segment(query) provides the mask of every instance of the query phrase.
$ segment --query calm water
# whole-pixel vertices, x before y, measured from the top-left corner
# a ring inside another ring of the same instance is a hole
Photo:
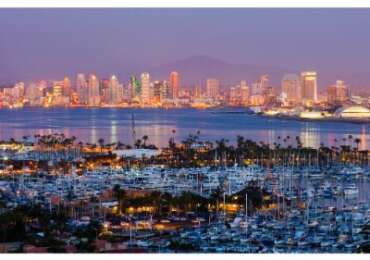
[[[278,136],[282,136],[280,142],[283,143],[283,138],[289,135],[291,137],[289,143],[295,146],[295,137],[299,136],[305,146],[317,147],[322,143],[335,146],[334,138],[338,140],[337,145],[343,144],[342,138],[353,135],[353,139],[361,138],[360,149],[366,149],[370,148],[370,124],[358,124],[327,122],[305,122],[266,118],[244,114],[215,114],[208,110],[197,110],[187,109],[173,110],[151,109],[113,109],[109,108],[93,109],[66,109],[60,108],[54,109],[27,108],[19,110],[0,110],[0,139],[8,139],[12,137],[20,140],[24,135],[45,134],[61,132],[68,136],[74,135],[85,142],[96,143],[99,138],[104,138],[106,143],[121,141],[127,144],[132,144],[132,122],[131,117],[134,113],[137,138],[147,135],[149,136],[149,142],[161,147],[167,145],[169,137],[173,135],[172,130],[176,131],[175,136],[177,140],[182,140],[190,133],[194,133],[199,129],[202,140],[214,140],[226,137],[230,142],[235,142],[237,134],[246,138],[270,143],[278,142]]]

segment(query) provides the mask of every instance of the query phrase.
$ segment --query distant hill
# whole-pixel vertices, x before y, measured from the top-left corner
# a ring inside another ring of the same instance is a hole
[[[271,84],[276,85],[280,85],[281,79],[284,73],[293,72],[290,70],[277,67],[257,65],[241,64],[233,64],[204,55],[200,55],[196,56],[192,56],[188,58],[167,63],[156,66],[148,70],[154,78],[161,78],[165,79],[168,78],[171,71],[175,70],[181,73],[182,81],[185,85],[201,84],[203,85],[206,79],[213,77],[220,79],[222,85],[228,85],[237,83],[241,80],[247,80],[248,84],[254,82],[263,74],[268,74],[270,77]]]

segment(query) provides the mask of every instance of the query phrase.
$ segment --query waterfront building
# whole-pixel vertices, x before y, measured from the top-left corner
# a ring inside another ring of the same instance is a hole
[[[336,110],[335,115],[335,116],[339,118],[358,119],[370,119],[370,109],[360,106],[351,106],[347,107],[343,107]]]
[[[243,106],[247,106],[249,102],[249,86],[248,86],[246,81],[244,80],[243,79],[240,83],[240,89],[241,105]]]
[[[170,73],[170,79],[169,81],[172,94],[172,98],[175,99],[179,97],[180,87],[180,74],[178,72],[174,71]]]
[[[314,71],[306,71],[301,73],[301,96],[302,100],[305,104],[317,102],[317,73]]]
[[[130,80],[131,87],[133,92],[133,97],[140,97],[141,91],[141,86],[140,82],[136,77],[135,75],[131,75]]]
[[[23,102],[24,95],[25,91],[25,83],[23,82],[17,82],[12,89],[11,94],[14,103],[19,103]]]
[[[337,79],[336,84],[329,86],[327,90],[327,99],[328,103],[333,104],[337,103],[341,104],[349,100],[349,92],[347,87],[343,80],[338,80]]]
[[[211,79],[207,79],[206,84],[206,92],[207,98],[211,98],[212,99],[217,100],[219,96],[219,90],[220,86],[219,85],[219,81],[218,79],[210,78]]]
[[[240,85],[234,86],[230,88],[229,99],[229,104],[232,106],[247,106],[249,102],[249,88],[246,81],[242,81],[241,80]]]
[[[295,74],[285,74],[282,79],[281,86],[282,92],[285,93],[286,101],[288,105],[294,105],[300,102],[301,96],[300,83],[299,76]]]
[[[52,92],[47,99],[45,106],[65,106],[69,104],[69,97],[65,97],[63,94],[63,91],[64,81],[54,81],[52,87]]]
[[[41,99],[43,95],[43,93],[41,89],[39,87],[37,83],[31,82],[28,86],[25,91],[25,97],[28,101],[30,106],[39,106],[41,103]]]
[[[62,81],[55,81],[53,82],[52,93],[54,97],[58,97],[63,95],[63,86],[64,82]]]
[[[88,105],[91,106],[99,106],[100,104],[100,84],[98,79],[96,75],[92,74],[89,75],[88,86]]]
[[[162,101],[161,98],[162,94],[161,96],[161,92],[163,89],[163,84],[162,82],[158,80],[153,83],[153,88],[152,103],[157,104],[158,104]]]
[[[109,84],[110,80],[108,79],[102,79],[100,85],[100,102],[103,104],[108,104],[109,100]]]
[[[150,83],[150,77],[149,73],[145,72],[141,74],[141,103],[144,105],[149,105],[150,103],[151,94]]]
[[[63,95],[69,97],[71,93],[71,82],[69,78],[67,77],[69,76],[65,76],[63,80]]]
[[[120,90],[123,90],[123,88],[124,87],[120,86],[118,78],[117,79],[116,75],[112,75],[110,78],[109,82],[108,95],[108,104],[110,105],[114,105],[120,102],[120,98],[122,97],[122,94],[120,94]]]
[[[76,90],[79,97],[79,103],[82,104],[87,104],[88,96],[87,86],[87,82],[84,74],[83,73],[79,73],[77,76],[76,85]]]

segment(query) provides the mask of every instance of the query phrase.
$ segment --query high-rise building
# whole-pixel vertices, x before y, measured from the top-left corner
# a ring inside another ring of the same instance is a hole
[[[120,86],[119,81],[117,77],[114,75],[113,74],[110,78],[109,82],[108,95],[108,104],[113,105],[117,104],[120,100],[118,99],[122,96],[119,94]]]
[[[43,95],[42,91],[39,87],[38,85],[33,82],[31,82],[28,86],[25,91],[25,98],[30,102],[28,103],[32,106],[41,104],[41,102],[40,102]]]
[[[130,80],[130,84],[133,92],[132,95],[134,97],[140,97],[141,93],[141,86],[140,82],[136,77],[135,75],[131,75]]]
[[[92,74],[89,75],[88,84],[88,105],[91,106],[99,106],[100,104],[100,83],[96,75]]]
[[[17,82],[12,89],[12,93],[11,95],[13,99],[13,102],[17,103],[19,102],[23,102],[23,100],[25,92],[25,86],[24,82]]]
[[[262,75],[261,76],[259,82],[258,82],[260,86],[260,88],[262,92],[262,94],[265,94],[267,90],[268,92],[269,82],[269,76],[266,74]]]
[[[219,81],[218,79],[210,78],[211,79],[207,79],[206,84],[206,92],[207,98],[218,99],[219,95]]]
[[[247,106],[249,102],[249,88],[246,81],[241,81],[239,85],[230,88],[229,99],[229,104],[232,106]]]
[[[79,73],[77,76],[76,85],[76,89],[79,99],[79,103],[82,104],[87,104],[88,98],[87,82],[84,74],[83,73]]]
[[[62,81],[55,81],[53,82],[52,93],[54,97],[61,96],[63,95],[63,88],[64,82]]]
[[[285,74],[282,79],[281,86],[282,92],[285,94],[286,100],[289,104],[295,104],[299,102],[300,102],[301,96],[300,83],[299,76],[295,74]]]
[[[171,93],[170,89],[170,85],[168,81],[163,81],[161,86],[160,95],[160,99],[162,103],[165,99],[169,99],[171,98],[170,91]]]
[[[172,93],[174,99],[179,97],[180,87],[180,76],[178,72],[174,71],[170,73],[170,86]]]
[[[154,81],[153,85],[153,89],[152,102],[157,104],[161,102],[161,97],[163,97],[163,94],[161,93],[163,90],[163,83],[160,81]]]
[[[71,82],[70,80],[66,75],[63,80],[63,95],[69,97],[71,93],[72,89],[71,91]]]
[[[240,89],[241,105],[243,106],[247,106],[249,102],[250,91],[249,90],[249,86],[248,86],[246,81],[244,80],[243,79],[240,83]]]
[[[101,103],[108,104],[109,102],[109,84],[110,80],[108,79],[102,79],[101,82],[100,95]]]
[[[301,97],[304,102],[316,102],[317,100],[317,73],[314,71],[306,71],[301,73]]]
[[[349,92],[347,87],[344,81],[340,80],[337,80],[335,85],[328,86],[327,93],[328,102],[333,104],[334,103],[342,103],[348,101],[349,97]]]
[[[145,72],[141,74],[141,103],[144,105],[149,105],[150,103],[151,94],[150,83],[150,77],[149,73]]]

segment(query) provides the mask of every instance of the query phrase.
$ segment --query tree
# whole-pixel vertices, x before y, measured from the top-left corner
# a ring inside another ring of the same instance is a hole
[[[101,149],[101,152],[103,152],[103,148],[105,141],[103,138],[100,138],[98,141],[99,144]]]

